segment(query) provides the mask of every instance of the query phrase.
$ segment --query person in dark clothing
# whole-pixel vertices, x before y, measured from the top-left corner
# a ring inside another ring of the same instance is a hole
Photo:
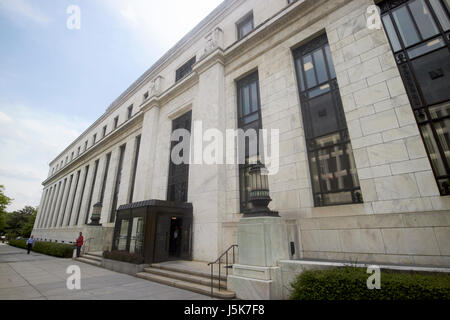
[[[76,253],[77,257],[80,257],[81,248],[83,245],[84,237],[83,239],[82,232],[81,233],[80,231],[79,236],[76,240],[76,249],[77,249]]]
[[[31,235],[29,239],[28,239],[26,243],[27,245],[27,254],[30,254],[30,252],[35,241],[33,235]]]

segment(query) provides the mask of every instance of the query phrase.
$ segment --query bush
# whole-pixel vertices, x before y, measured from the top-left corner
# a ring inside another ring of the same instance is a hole
[[[140,264],[144,263],[144,259],[141,255],[135,254],[130,253],[126,251],[104,251],[103,253],[103,257],[107,259],[131,263],[136,264]]]
[[[74,246],[72,245],[60,243],[44,242],[35,242],[34,246],[33,247],[33,251],[53,256],[65,258],[72,258],[73,254]]]
[[[72,245],[59,243],[45,242],[35,242],[32,248],[32,251],[52,256],[66,258],[72,258],[73,254],[74,247]],[[10,240],[9,243],[10,245],[21,248],[26,249],[26,240]]]
[[[21,248],[26,249],[26,240],[24,239],[20,240],[9,240],[9,245],[16,247],[17,247]]]
[[[326,270],[311,270],[302,272],[291,285],[293,289],[290,299],[295,300],[421,300],[450,299],[450,274],[405,272],[386,270],[381,270],[381,290],[369,290],[367,287],[367,280],[370,276],[364,268],[345,267],[341,268]]]

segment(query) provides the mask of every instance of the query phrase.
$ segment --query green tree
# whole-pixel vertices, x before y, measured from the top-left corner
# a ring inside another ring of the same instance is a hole
[[[6,214],[7,216],[6,207],[14,200],[8,197],[4,194],[4,189],[5,189],[3,185],[0,185],[0,234],[1,234],[5,231],[6,225]]]
[[[26,212],[27,221],[22,228],[21,233],[22,237],[26,238],[30,237],[31,234],[33,229],[37,213],[37,209],[33,207],[29,206],[24,207],[26,208],[20,210]]]
[[[22,209],[7,214],[6,225],[7,223],[6,230],[9,238],[14,238],[18,236],[27,237],[32,230],[36,213],[37,211],[35,207],[27,206]]]

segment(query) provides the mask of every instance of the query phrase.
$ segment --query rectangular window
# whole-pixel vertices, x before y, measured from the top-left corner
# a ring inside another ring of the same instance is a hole
[[[293,51],[294,55],[301,105],[312,184],[314,203],[316,207],[345,204],[362,203],[362,197],[357,172],[343,108],[327,38],[325,34]]]
[[[176,71],[176,82],[180,80],[186,76],[190,73],[191,73],[193,65],[196,63],[196,58],[195,56],[192,58],[187,62],[179,68]]]
[[[115,130],[118,126],[119,116],[118,116],[114,118],[114,128]]]
[[[81,147],[78,147],[77,152],[77,156],[79,156],[80,155]]]
[[[128,120],[131,119],[133,110],[133,105],[132,105],[128,107],[128,112],[127,116]]]
[[[93,137],[93,142],[92,144],[93,146],[96,142],[97,134],[94,134]]]
[[[149,92],[148,91],[144,93],[143,98],[144,101],[148,99],[149,95]]]
[[[102,135],[102,137],[103,139],[106,135],[107,127],[106,124],[103,128]]]
[[[236,24],[237,28],[238,40],[242,39],[243,38],[253,30],[254,28],[253,12],[251,12],[245,16],[239,21]]]
[[[137,136],[135,140],[135,151],[134,160],[133,171],[131,181],[131,186],[129,198],[129,203],[132,203],[133,199],[135,183],[136,174],[138,161],[139,156],[139,152],[140,146],[141,136]]]
[[[84,147],[84,151],[86,151],[88,147],[88,142],[86,139]]]
[[[120,148],[119,164],[118,164],[116,180],[113,197],[113,201],[111,211],[109,223],[113,223],[115,220],[117,206],[118,196],[120,190],[121,176],[122,172],[123,162],[125,151],[125,149],[126,145],[122,145]]]
[[[74,157],[74,153],[72,150],[71,155],[70,161],[71,160],[72,161]]]
[[[405,0],[403,1],[384,1],[379,4],[382,14],[382,20],[411,104],[441,195],[450,195],[450,86],[450,35],[449,0]]]
[[[240,197],[240,209],[242,213],[248,209],[249,191],[249,172],[252,166],[259,158],[259,145],[257,140],[258,138],[259,131],[262,127],[260,109],[259,77],[257,71],[242,79],[237,82],[238,112],[238,127],[248,134],[248,138],[246,140],[245,150],[239,152],[245,152],[245,164],[240,164],[239,169]],[[257,147],[256,152],[248,147],[252,143],[256,143]],[[257,136],[251,134],[252,129]]]
[[[169,201],[186,202],[188,197],[189,162],[189,150],[181,150],[179,154],[184,161],[178,165],[174,163],[170,157],[169,162],[169,172],[167,194],[167,200]],[[190,132],[191,128],[192,111],[190,111],[176,119],[172,121],[172,132],[178,129],[184,129]],[[178,141],[172,141],[171,146],[171,150],[182,141],[183,137],[180,137]]]

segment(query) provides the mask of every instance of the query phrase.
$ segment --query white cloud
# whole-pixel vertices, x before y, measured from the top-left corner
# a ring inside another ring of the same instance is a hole
[[[48,163],[52,160],[83,131],[90,124],[82,119],[74,119],[60,114],[38,111],[33,108],[0,104],[0,143],[1,147],[0,164],[0,184],[5,186],[5,194],[15,199],[7,210],[21,209],[26,205],[38,206],[42,191],[42,182],[48,175]]]
[[[40,24],[48,24],[50,20],[43,12],[34,6],[31,5],[29,1],[25,0],[0,0],[0,12],[4,12],[9,17],[13,20],[16,20],[21,18],[25,18],[33,21]]]
[[[147,45],[148,49],[153,51],[158,50],[162,55],[193,28],[215,8],[223,1],[221,0],[198,0],[194,1],[178,0],[164,1],[130,0],[124,1],[118,0],[105,0],[103,3],[119,20],[130,28],[134,36]]]

